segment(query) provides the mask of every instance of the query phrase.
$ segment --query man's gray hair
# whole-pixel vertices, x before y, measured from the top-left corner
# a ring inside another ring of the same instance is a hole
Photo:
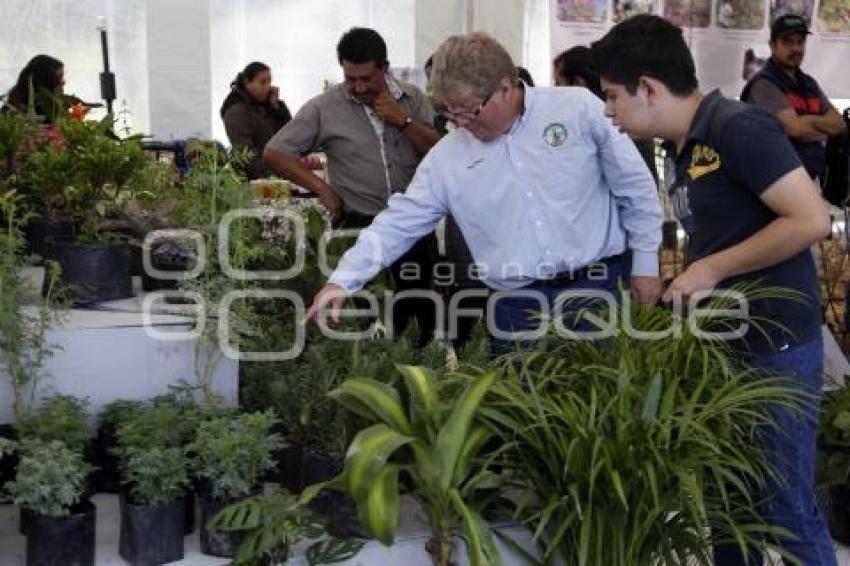
[[[452,101],[472,95],[484,98],[492,94],[503,78],[509,78],[512,84],[516,84],[518,80],[517,70],[507,50],[492,37],[482,32],[474,32],[464,35],[451,36],[434,52],[430,79],[436,99],[440,102]]]

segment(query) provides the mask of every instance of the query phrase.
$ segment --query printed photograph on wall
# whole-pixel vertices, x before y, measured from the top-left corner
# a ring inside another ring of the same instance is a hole
[[[770,0],[770,6],[769,23],[771,24],[778,18],[783,15],[791,13],[801,16],[805,20],[809,26],[811,26],[814,6],[814,0]]]
[[[556,6],[556,16],[558,20],[562,22],[581,23],[604,23],[607,17],[608,7],[608,0],[558,0]]]
[[[765,24],[765,5],[764,0],[719,0],[717,7],[716,21],[718,27],[726,29],[743,30],[757,30],[763,28]]]
[[[665,0],[664,6],[663,16],[671,22],[680,27],[706,28],[710,25],[711,15],[711,0]]]
[[[658,5],[656,0],[613,0],[613,9],[612,18],[614,23],[618,23],[635,15],[642,14],[658,14]]]
[[[819,5],[817,17],[817,31],[831,33],[850,34],[850,0],[821,0]]]

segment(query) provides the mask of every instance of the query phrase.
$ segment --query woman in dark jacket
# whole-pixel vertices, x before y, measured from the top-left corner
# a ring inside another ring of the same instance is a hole
[[[7,94],[6,101],[8,106],[22,112],[27,112],[31,106],[35,114],[42,116],[47,124],[53,123],[58,113],[57,102],[63,94],[64,81],[64,64],[56,58],[42,54],[32,58],[20,72],[17,82]]]
[[[232,147],[251,149],[252,153],[251,160],[245,165],[245,172],[250,180],[272,174],[262,161],[262,152],[267,143],[279,129],[291,120],[291,115],[285,103],[278,98],[279,94],[277,87],[271,84],[272,79],[269,67],[262,62],[252,62],[241,72],[231,84],[232,90],[225,100],[220,111]]]

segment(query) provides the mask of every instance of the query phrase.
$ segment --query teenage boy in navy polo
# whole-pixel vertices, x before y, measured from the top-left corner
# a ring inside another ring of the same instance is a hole
[[[642,15],[619,24],[593,46],[593,62],[601,73],[607,114],[620,129],[637,138],[660,137],[676,144],[676,178],[671,190],[678,217],[690,237],[689,266],[671,284],[663,296],[667,300],[741,282],[790,288],[804,294],[808,301],[770,300],[750,304],[750,314],[779,323],[766,325],[768,340],[752,329],[744,339],[742,354],[754,365],[792,376],[803,391],[816,395],[821,391],[822,353],[820,303],[815,268],[809,247],[830,232],[829,216],[817,190],[777,121],[756,107],[724,98],[717,89],[704,96],[698,88],[694,63],[680,29],[658,16]],[[777,415],[780,430],[768,432],[764,438],[769,450],[775,451],[779,476],[788,481],[769,490],[768,519],[797,535],[779,543],[807,566],[837,564],[829,533],[812,497],[817,414],[815,407],[804,416],[786,411]],[[762,564],[754,551],[747,562],[737,546],[715,548],[716,564]]]
[[[740,98],[763,109],[776,117],[791,140],[793,146],[810,176],[816,178],[822,174],[826,165],[825,142],[828,136],[840,135],[847,130],[843,119],[821,90],[816,80],[800,70],[805,53],[807,37],[810,33],[805,20],[797,14],[786,14],[776,19],[771,28],[770,41],[771,56],[761,71],[750,80],[742,91]]]

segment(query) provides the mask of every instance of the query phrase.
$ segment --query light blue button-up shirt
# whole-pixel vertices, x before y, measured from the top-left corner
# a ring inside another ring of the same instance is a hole
[[[518,289],[537,279],[580,268],[600,259],[625,252],[627,245],[633,252],[632,275],[657,275],[662,216],[654,181],[632,141],[616,130],[604,115],[602,102],[588,90],[575,87],[525,88],[524,111],[507,134],[484,143],[461,127],[449,133],[425,156],[405,193],[392,195],[387,208],[361,233],[355,245],[342,258],[330,281],[353,293],[409,249],[420,238],[433,230],[445,213],[453,214],[475,259],[474,275],[496,290]]]

